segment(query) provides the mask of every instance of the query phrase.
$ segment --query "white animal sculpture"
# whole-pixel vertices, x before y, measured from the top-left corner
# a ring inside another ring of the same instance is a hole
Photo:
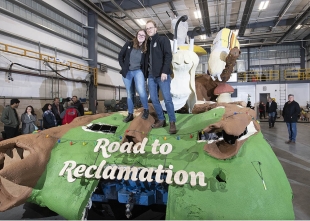
[[[219,81],[223,81],[222,80],[220,76],[225,67],[226,63],[226,58],[232,48],[237,47],[240,49],[240,46],[235,34],[229,29],[225,28],[224,28],[219,32],[218,32],[213,42],[213,46],[211,47],[211,51],[208,63],[208,69],[212,79],[215,80],[216,77]]]

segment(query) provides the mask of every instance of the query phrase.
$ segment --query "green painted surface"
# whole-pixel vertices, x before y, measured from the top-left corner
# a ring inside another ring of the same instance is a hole
[[[204,143],[197,143],[197,132],[212,123],[219,121],[225,110],[221,108],[211,110],[205,113],[195,115],[177,114],[177,123],[178,133],[174,135],[168,135],[169,127],[151,130],[149,134],[149,140],[145,148],[146,154],[123,154],[119,152],[114,153],[106,161],[111,164],[150,167],[156,167],[160,164],[174,166],[173,171],[183,170],[187,171],[204,172],[208,185],[204,187],[197,186],[193,187],[188,184],[181,186],[173,184],[169,186],[169,192],[166,219],[294,219],[292,203],[292,191],[282,167],[270,147],[263,138],[261,133],[250,137],[244,144],[236,157],[229,160],[217,160],[207,155],[203,150]],[[51,158],[44,173],[35,187],[29,200],[42,206],[46,206],[67,219],[81,219],[83,211],[94,189],[98,185],[98,180],[81,178],[72,183],[67,182],[66,176],[62,177],[57,176],[63,167],[65,161],[72,160],[85,165],[99,165],[103,158],[101,152],[94,153],[95,144],[97,139],[106,138],[111,142],[120,142],[129,124],[122,123],[123,116],[117,113],[110,116],[92,121],[98,123],[119,126],[115,134],[109,134],[86,132],[80,127],[72,129],[61,138],[61,142],[56,144],[52,151]],[[155,139],[159,140],[160,144],[169,143],[174,147],[169,155],[151,155],[151,145]],[[254,167],[260,172],[257,161],[261,162],[262,174],[268,190],[265,190],[262,181]],[[221,178],[226,180],[226,183],[218,182],[216,176],[220,173]],[[74,145],[69,145],[71,140]],[[81,144],[86,141],[86,145]]]

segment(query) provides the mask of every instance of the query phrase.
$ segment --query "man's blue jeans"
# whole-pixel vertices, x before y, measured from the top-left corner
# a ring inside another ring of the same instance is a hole
[[[123,76],[123,81],[125,85],[127,94],[127,98],[128,112],[132,114],[133,114],[134,104],[133,105],[133,100],[135,92],[135,88],[136,89],[140,97],[141,102],[144,108],[144,109],[148,109],[148,102],[147,93],[146,93],[144,76],[141,70],[135,70],[133,71],[128,71],[128,72],[125,79]],[[134,80],[134,85],[133,83]]]
[[[274,126],[275,120],[275,116],[276,112],[270,112],[269,114],[268,112],[269,120],[269,127]]]
[[[170,91],[170,86],[171,80],[170,75],[167,75],[167,80],[163,81],[162,83],[161,78],[162,77],[149,77],[148,80],[148,84],[150,96],[155,110],[159,120],[163,120],[165,119],[161,105],[158,98],[158,85],[162,92],[162,96],[163,95],[166,108],[169,118],[169,122],[176,122],[175,114],[174,111],[174,107]]]
[[[289,135],[289,140],[296,142],[297,131],[296,122],[292,123],[286,122],[287,127]]]

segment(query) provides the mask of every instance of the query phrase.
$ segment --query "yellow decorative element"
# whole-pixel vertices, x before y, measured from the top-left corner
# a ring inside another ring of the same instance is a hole
[[[92,115],[93,114],[92,111],[86,111],[85,110],[84,115]]]
[[[193,51],[199,56],[206,55],[207,53],[205,49],[200,46],[194,45],[194,47]],[[179,50],[189,50],[189,45],[180,45],[178,46]]]
[[[50,137],[48,136],[50,135],[46,135],[46,138]]]

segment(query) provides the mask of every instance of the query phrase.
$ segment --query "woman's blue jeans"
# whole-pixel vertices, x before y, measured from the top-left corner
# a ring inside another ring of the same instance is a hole
[[[170,86],[171,80],[170,75],[167,75],[167,80],[163,81],[162,83],[161,78],[162,77],[149,77],[148,79],[148,83],[149,91],[152,102],[158,118],[160,120],[164,120],[165,118],[163,112],[163,110],[158,98],[158,85],[162,92],[162,96],[163,95],[166,108],[169,118],[169,122],[176,122],[176,119],[174,111],[174,107],[170,91]]]
[[[292,123],[286,122],[288,123],[286,123],[289,135],[289,140],[296,142],[297,131],[296,122]]]
[[[144,108],[144,109],[148,109],[148,100],[146,91],[145,86],[145,81],[144,76],[141,70],[140,69],[138,70],[128,71],[125,79],[123,76],[123,81],[125,85],[127,94],[127,98],[128,112],[132,114],[133,114],[134,105],[133,101],[135,92],[135,88],[140,96],[140,100]]]

